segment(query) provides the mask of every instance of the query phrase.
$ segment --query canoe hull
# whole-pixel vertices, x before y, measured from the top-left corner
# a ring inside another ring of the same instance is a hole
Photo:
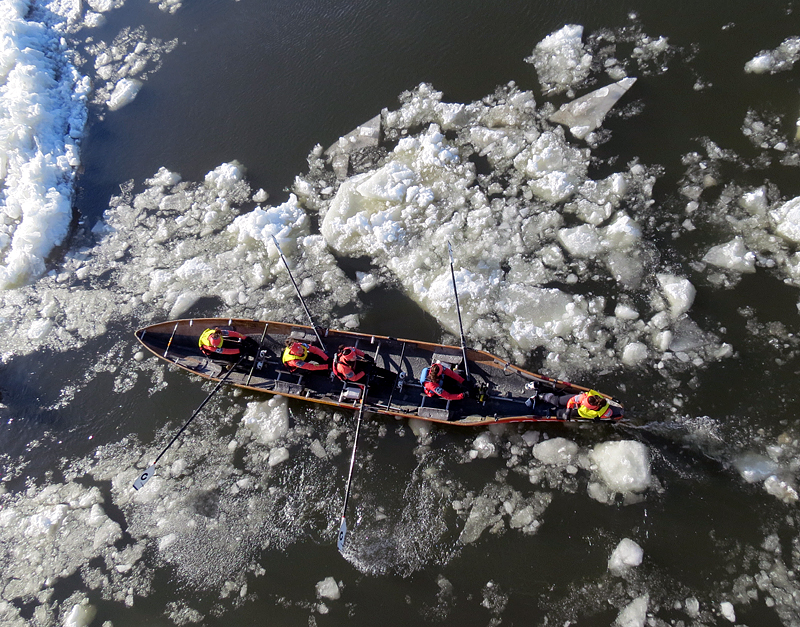
[[[524,402],[533,394],[532,383],[541,392],[553,392],[559,395],[578,394],[589,389],[524,370],[487,352],[467,349],[468,369],[480,391],[463,400],[447,402],[443,399],[426,397],[419,382],[420,373],[436,359],[459,369],[463,360],[460,347],[344,331],[317,329],[330,356],[342,345],[355,346],[373,357],[377,366],[392,373],[391,381],[369,388],[364,404],[365,411],[398,417],[462,426],[482,426],[500,423],[527,422],[560,422],[554,407],[538,403],[529,406]],[[167,321],[136,330],[135,336],[143,346],[155,355],[189,372],[213,381],[219,381],[233,364],[229,361],[208,358],[199,349],[199,337],[206,328],[232,329],[259,342],[259,357],[242,361],[228,377],[227,383],[251,391],[278,395],[337,408],[355,410],[360,404],[360,387],[344,384],[329,373],[290,373],[280,361],[286,339],[290,338],[318,345],[314,329],[308,326],[270,321],[224,318],[198,318]],[[608,396],[616,417],[605,421],[618,421],[622,414],[622,405]],[[402,383],[397,375],[404,372]]]

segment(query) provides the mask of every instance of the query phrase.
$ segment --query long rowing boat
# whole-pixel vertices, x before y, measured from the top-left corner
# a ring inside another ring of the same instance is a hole
[[[366,412],[461,426],[480,426],[498,423],[529,422],[561,422],[555,405],[529,399],[537,392],[550,392],[561,397],[588,392],[589,388],[524,370],[490,353],[469,348],[278,322],[241,319],[198,318],[167,321],[136,330],[135,335],[142,345],[158,357],[186,371],[219,383],[223,382],[255,392],[263,392],[349,410],[361,409]],[[290,372],[282,363],[281,356],[287,339],[321,346],[331,356],[342,346],[352,346],[371,356],[386,375],[379,384],[368,384],[362,406],[363,386],[344,383],[328,372]],[[426,397],[420,382],[421,371],[437,361],[455,370],[468,373],[473,385],[467,398],[455,401]],[[253,357],[234,362],[206,357],[199,348],[199,336],[208,328],[236,331],[258,343],[258,353]],[[614,422],[623,416],[622,403],[604,393],[613,411],[613,417],[604,420]]]

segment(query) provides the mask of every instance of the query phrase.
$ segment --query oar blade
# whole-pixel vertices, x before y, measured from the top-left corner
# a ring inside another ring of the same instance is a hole
[[[133,485],[134,489],[138,490],[143,487],[148,480],[154,475],[155,471],[155,464],[151,464],[144,472],[140,474],[138,478],[134,481]]]
[[[346,520],[344,516],[342,518],[338,536],[337,546],[340,553],[343,552],[347,530]]]

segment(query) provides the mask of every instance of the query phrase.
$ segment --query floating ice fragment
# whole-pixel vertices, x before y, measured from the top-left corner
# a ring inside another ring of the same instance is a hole
[[[634,366],[646,360],[648,356],[648,351],[647,347],[643,342],[630,342],[624,347],[621,359],[623,363],[630,366]]]
[[[564,467],[573,462],[577,455],[578,451],[578,446],[576,443],[561,437],[557,437],[538,443],[533,446],[533,455],[542,463],[555,466]]]
[[[339,138],[339,140],[327,149],[324,154],[331,161],[334,172],[339,180],[343,180],[347,177],[350,155],[361,150],[378,146],[381,134],[381,115],[377,115],[346,135]]]
[[[49,319],[40,319],[33,322],[29,328],[27,333],[27,337],[32,340],[40,341],[52,330],[54,322]]]
[[[635,320],[639,318],[639,313],[631,306],[622,304],[618,304],[615,308],[614,315],[618,318],[624,320]]]
[[[616,547],[608,561],[608,568],[612,575],[621,576],[625,574],[632,568],[638,566],[642,563],[643,555],[643,550],[636,542],[627,538],[623,538]]]
[[[550,121],[561,124],[569,128],[572,135],[579,139],[583,139],[592,131],[601,126],[605,117],[618,101],[630,88],[637,79],[628,77],[613,84],[596,90],[582,97],[565,104],[556,112],[549,117]]]
[[[800,498],[797,490],[790,480],[786,479],[782,479],[775,475],[772,475],[765,480],[764,485],[766,492],[772,495],[787,503],[796,503]]]
[[[671,318],[676,319],[691,308],[697,291],[688,279],[667,274],[658,274],[657,278],[669,305]]]
[[[562,229],[558,232],[558,240],[573,257],[587,258],[595,257],[604,251],[603,245],[596,228],[589,224],[585,224],[580,226],[572,228]]]
[[[772,74],[783,71],[790,70],[793,66],[800,58],[800,37],[789,37],[782,42],[775,50],[763,50],[756,56],[746,63],[744,68],[746,73],[755,73],[759,74],[768,72]]]
[[[459,537],[459,541],[463,544],[470,544],[478,539],[485,529],[499,521],[501,517],[496,511],[496,504],[494,500],[481,495],[476,498],[463,529]]]
[[[606,442],[596,445],[589,454],[590,460],[596,465],[598,476],[610,490],[623,494],[641,492],[647,489],[651,482],[649,451],[645,445],[640,442],[632,441],[618,441],[614,442]]]
[[[585,80],[589,74],[593,57],[582,44],[583,29],[581,25],[568,24],[559,30],[549,35],[536,45],[532,55],[524,60],[534,65],[542,88],[547,93],[559,93],[567,90]]]
[[[27,2],[3,2],[0,23],[0,217],[0,291],[18,285],[44,273],[44,261],[55,246],[59,245],[67,234],[72,216],[73,177],[79,163],[77,142],[82,138],[86,116],[86,95],[89,90],[88,80],[80,76],[71,63],[65,40],[60,37],[58,17],[50,24],[36,18],[51,13],[43,7],[39,12]]]
[[[645,627],[647,610],[650,596],[646,594],[635,599],[621,611],[614,623],[618,627]]]
[[[710,249],[703,258],[706,263],[735,272],[746,273],[755,273],[755,254],[747,250],[742,238],[738,236],[728,243],[715,246]]]
[[[485,432],[478,435],[473,442],[472,449],[469,455],[473,458],[477,457],[484,458],[492,457],[496,455],[496,447],[494,443],[492,434],[488,432]]]
[[[337,600],[340,598],[340,589],[334,577],[329,576],[316,584],[316,591],[317,597],[322,599]]]
[[[96,608],[89,603],[87,598],[83,602],[75,604],[70,611],[64,621],[63,627],[88,627],[95,617],[96,613]]]
[[[268,463],[269,467],[273,467],[285,461],[289,458],[289,452],[287,448],[283,447],[278,447],[271,450],[269,454]]]
[[[800,197],[797,197],[784,203],[769,213],[770,217],[776,226],[776,232],[783,237],[795,243],[800,243]]]
[[[268,445],[276,442],[288,434],[289,425],[288,405],[284,397],[274,396],[268,400],[260,402],[256,401],[248,403],[242,419],[242,423],[260,443]]]
[[[138,93],[142,86],[142,82],[135,79],[125,78],[119,79],[107,101],[108,108],[113,111],[119,109],[133,101]]]
[[[723,617],[732,623],[736,623],[736,618],[734,608],[731,602],[726,601],[721,603],[720,604],[720,611]]]

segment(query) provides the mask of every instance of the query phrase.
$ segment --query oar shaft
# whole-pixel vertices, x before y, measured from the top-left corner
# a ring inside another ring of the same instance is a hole
[[[316,326],[309,310],[304,300],[297,284],[292,274],[287,261],[275,236],[273,234],[272,239],[276,246],[289,275],[291,281],[295,289],[302,306],[307,316],[311,326],[316,336],[321,348],[325,350],[325,345],[318,332]]]
[[[177,440],[203,408],[221,387],[235,368],[245,358],[242,356],[217,383],[213,390],[209,394],[167,445],[156,458],[147,471],[134,482],[134,488],[138,490],[152,476],[155,466]]]
[[[346,523],[346,514],[350,493],[351,484],[354,470],[356,453],[365,400],[367,393],[367,386],[365,385],[362,391],[361,403],[358,411],[356,428],[346,487],[342,512],[340,522],[340,528],[338,537],[337,546],[340,552],[343,550],[347,528]]]
[[[243,355],[235,364],[231,366],[227,373],[219,380],[214,388],[204,400],[170,442],[154,461],[154,464],[158,462],[161,458],[180,436],[199,413],[221,387],[228,378],[235,368],[244,359]]]
[[[452,248],[450,242],[448,242],[448,247],[450,262],[451,275],[455,299],[460,332],[460,337],[466,380],[470,380],[467,358],[466,345],[461,314],[456,282],[454,270],[454,266]]]

